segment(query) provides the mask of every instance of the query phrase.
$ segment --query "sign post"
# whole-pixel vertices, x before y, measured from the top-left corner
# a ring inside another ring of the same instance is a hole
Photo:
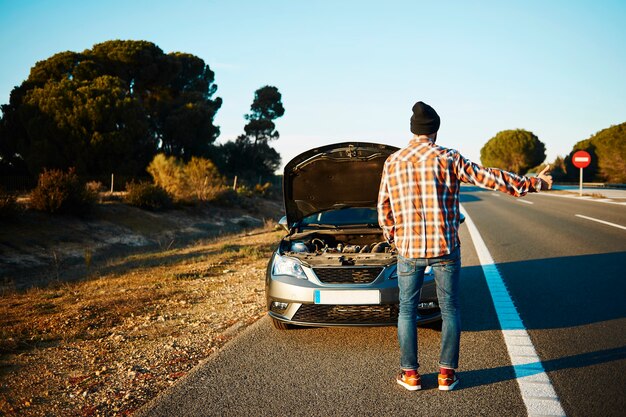
[[[589,153],[585,151],[581,150],[576,152],[572,156],[572,162],[574,166],[580,169],[579,193],[579,196],[582,196],[583,178],[583,169],[589,166],[591,161],[591,157]]]

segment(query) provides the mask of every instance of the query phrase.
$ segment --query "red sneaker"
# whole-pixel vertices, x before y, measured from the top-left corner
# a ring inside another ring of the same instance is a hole
[[[421,390],[421,376],[416,372],[410,375],[407,375],[406,371],[402,370],[398,375],[396,379],[397,383],[402,386],[408,390],[412,391]]]
[[[440,373],[438,377],[439,390],[445,391],[449,391],[454,389],[454,387],[458,384],[459,380],[455,372],[448,374],[444,374]]]

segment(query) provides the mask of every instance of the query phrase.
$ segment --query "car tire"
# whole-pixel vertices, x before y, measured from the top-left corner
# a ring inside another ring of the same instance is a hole
[[[271,318],[272,322],[274,328],[282,331],[292,329],[293,327],[287,323],[284,322],[276,319],[275,318]]]

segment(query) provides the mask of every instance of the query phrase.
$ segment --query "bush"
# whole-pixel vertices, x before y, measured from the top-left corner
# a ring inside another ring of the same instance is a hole
[[[253,191],[251,188],[244,184],[239,184],[236,189],[236,193],[238,196],[247,197],[252,197],[253,195]]]
[[[222,193],[225,188],[224,179],[220,174],[214,164],[209,159],[193,157],[186,165],[176,157],[168,157],[162,154],[157,154],[149,166],[148,171],[153,178],[155,184],[167,191],[175,200],[183,202],[204,201],[213,201]]]
[[[106,187],[99,181],[90,181],[85,185],[88,190],[93,193],[98,193],[107,191]]]
[[[203,158],[192,157],[190,161],[184,166],[183,171],[184,182],[186,187],[187,198],[192,197],[198,201],[213,201],[226,188],[224,179],[220,174],[213,162],[207,159]]]
[[[85,189],[86,187],[87,192],[94,196],[97,202],[102,202],[103,200],[100,195],[101,193],[106,191],[106,188],[101,182],[97,181],[90,181],[85,184]]]
[[[172,199],[166,190],[156,185],[145,182],[136,183],[132,182],[126,184],[126,188],[127,192],[124,199],[127,204],[151,210],[160,210],[170,208],[172,205]]]
[[[236,192],[238,196],[245,197],[251,197],[258,196],[264,198],[274,198],[275,194],[274,188],[270,182],[266,182],[265,184],[257,184],[252,187],[245,184],[241,184],[237,186]]]
[[[17,202],[15,195],[6,192],[0,187],[0,221],[4,219],[11,219],[15,217],[20,211],[20,207]]]
[[[91,210],[97,199],[97,194],[87,188],[79,179],[73,167],[66,173],[59,170],[45,170],[39,177],[37,186],[31,194],[30,205],[34,209],[51,213],[70,214],[84,214]]]
[[[175,157],[168,157],[163,154],[157,154],[147,168],[148,173],[151,175],[155,184],[165,190],[171,195],[177,198],[181,195],[184,188],[183,171],[183,164]]]

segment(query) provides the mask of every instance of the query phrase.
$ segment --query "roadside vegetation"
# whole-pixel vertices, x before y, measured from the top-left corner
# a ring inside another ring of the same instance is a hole
[[[232,230],[243,230],[260,221],[247,215],[276,219],[281,208],[271,183],[250,187],[243,185],[232,190],[209,159],[193,157],[189,162],[159,154],[151,172],[155,182],[129,182],[124,193],[110,193],[98,182],[83,183],[75,170],[43,170],[34,191],[20,196],[0,189],[1,246],[31,262],[36,258],[45,262],[35,270],[4,264],[0,290],[0,415],[70,415],[95,416],[128,415],[181,377],[245,327],[264,315],[264,275],[267,262],[282,233],[275,231],[275,222],[267,220],[264,228],[235,237]],[[203,236],[224,235],[220,238],[188,242],[180,227],[194,229]],[[113,236],[116,242],[131,241],[130,246],[113,250],[104,240],[120,230],[123,236]],[[141,250],[134,247],[132,242],[137,237],[152,245]],[[80,257],[72,261],[69,254],[72,245],[79,247]],[[170,210],[164,213],[148,213],[128,205],[152,211]],[[96,235],[87,242],[82,240],[92,233]]]
[[[579,150],[586,150],[591,156],[591,165],[583,171],[585,177],[585,181],[597,181],[613,183],[626,183],[626,122],[601,130],[587,139],[576,143],[568,156],[564,158],[564,163],[566,172],[575,174],[574,177],[578,174],[578,169],[573,166],[571,159],[573,153]]]
[[[278,182],[275,173],[281,162],[281,157],[269,143],[280,138],[274,121],[285,113],[278,87],[265,85],[255,91],[249,113],[244,115],[246,123],[240,136],[221,144],[215,143],[220,131],[213,121],[223,101],[218,97],[214,71],[201,59],[191,54],[180,52],[165,53],[156,45],[147,41],[114,40],[97,44],[82,52],[61,52],[34,64],[26,80],[12,90],[9,103],[1,105],[0,128],[0,183],[12,190],[16,188],[10,178],[20,177],[20,183],[32,184],[38,178],[41,187],[42,178],[65,176],[66,180],[74,180],[74,175],[84,181],[95,181],[103,184],[117,180],[111,187],[118,191],[128,183],[145,182],[148,168],[157,168],[149,173],[165,174],[161,168],[164,164],[173,169],[170,177],[153,176],[155,185],[165,189],[175,202],[206,201],[218,200],[223,193],[226,182],[253,189],[258,185]],[[68,214],[66,207],[55,198],[44,197],[38,206],[41,210]],[[74,195],[60,195],[62,202],[76,200]],[[69,210],[84,213],[76,201]],[[60,192],[59,178],[53,179],[56,192]],[[144,186],[143,191],[155,192]]]
[[[620,184],[626,183],[626,122],[601,130],[589,138],[576,143],[568,155],[564,156],[558,156],[553,162],[545,163],[545,145],[531,132],[521,129],[500,131],[481,148],[481,163],[486,166],[495,167],[522,174],[539,172],[547,165],[551,165],[551,174],[556,182],[578,182],[579,176],[579,169],[574,166],[571,160],[574,153],[580,150],[586,150],[591,156],[591,165],[583,170],[584,182],[602,182]]]
[[[545,159],[545,145],[531,132],[521,129],[507,130],[499,132],[484,145],[480,152],[481,163],[486,166],[491,167],[495,167],[520,174],[525,174],[529,169],[542,163]]]
[[[37,187],[30,194],[30,200],[29,207],[36,210],[52,213],[67,214],[75,214],[79,215],[88,213],[94,204],[96,204],[98,196],[96,191],[92,188],[81,182],[76,174],[74,169],[71,169],[66,173],[60,170],[45,170],[40,174]]]
[[[128,415],[185,374],[203,359],[211,355],[240,330],[264,315],[264,279],[266,263],[282,233],[275,230],[275,223],[268,222],[266,226],[247,235],[233,236],[199,243],[182,248],[129,256],[109,263],[104,270],[92,269],[87,280],[70,283],[57,282],[47,287],[3,294],[0,306],[0,415]]]

